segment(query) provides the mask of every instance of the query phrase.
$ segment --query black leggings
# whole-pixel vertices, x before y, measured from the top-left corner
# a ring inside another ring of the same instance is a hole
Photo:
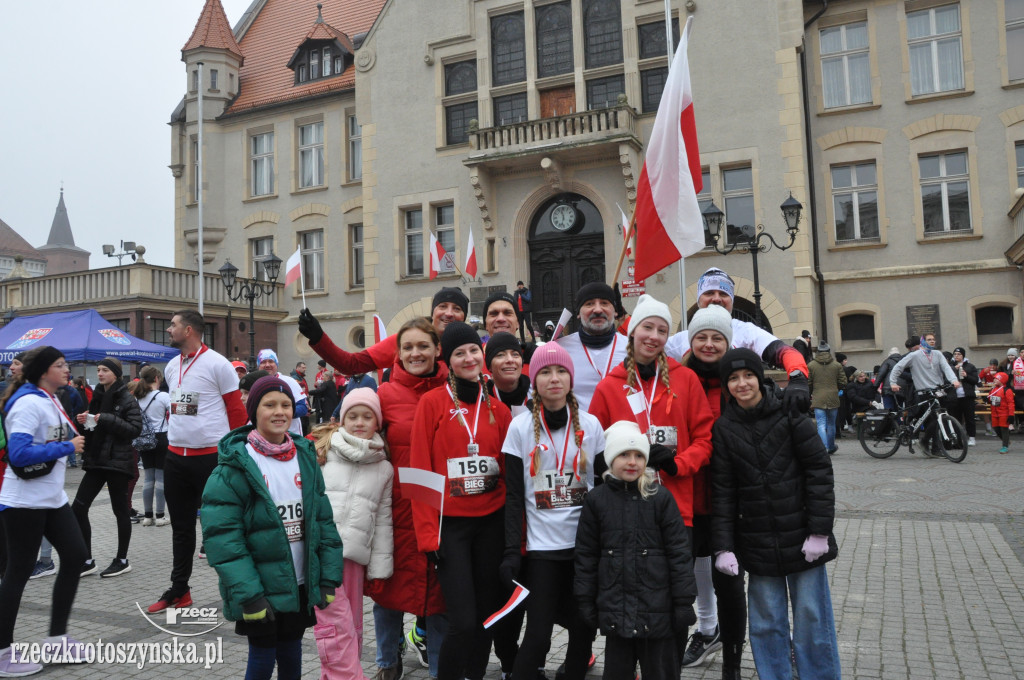
[[[175,595],[182,595],[188,590],[196,545],[196,529],[197,513],[201,506],[204,487],[217,462],[217,454],[186,456],[168,453],[164,466],[164,494],[171,522],[173,563],[171,576],[172,586]]]
[[[1010,443],[1010,433],[1008,427],[1004,426],[994,426],[993,428],[996,434],[1000,437],[1002,444],[1003,448],[1008,448]]]
[[[88,515],[91,505],[106,483],[112,508],[116,521],[118,539],[117,558],[126,560],[132,532],[128,487],[132,477],[121,473],[108,470],[88,470],[83,477],[72,505],[73,512],[77,519],[86,548],[88,558],[92,559],[91,540],[91,527]]]
[[[586,674],[592,648],[593,632],[580,618],[576,599],[573,592],[574,574],[574,561],[538,559],[531,554],[525,562],[524,584],[530,591],[530,596],[526,601],[526,630],[515,661],[512,680],[534,680],[537,676],[537,669],[543,667],[550,648],[554,623],[558,623],[569,631],[569,639],[565,660],[565,679],[570,680],[582,680]]]
[[[724,645],[744,643],[747,624],[747,603],[744,588],[744,572],[741,568],[737,577],[722,573],[712,564],[711,573],[717,604],[720,638]],[[693,554],[695,558],[712,556],[711,539],[711,517],[707,515],[696,515],[693,520],[692,535]]]
[[[482,622],[504,604],[498,571],[504,548],[504,510],[500,511],[481,517],[443,517],[438,578],[445,598],[449,628],[438,657],[438,680],[481,680],[492,645],[490,633],[482,627]]]
[[[0,650],[12,644],[15,625],[24,589],[35,565],[42,538],[46,537],[55,548],[60,558],[60,567],[53,587],[49,636],[65,635],[69,616],[77,591],[81,568],[87,557],[86,547],[71,508],[66,504],[56,509],[27,509],[10,507],[0,512],[0,522],[4,525],[8,558],[7,570],[0,586]]]

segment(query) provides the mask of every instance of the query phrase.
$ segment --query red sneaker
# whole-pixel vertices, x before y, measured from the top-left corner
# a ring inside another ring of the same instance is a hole
[[[150,613],[158,613],[163,611],[170,607],[187,607],[192,605],[193,601],[190,595],[190,590],[179,596],[175,596],[172,590],[166,590],[157,601],[146,609]]]

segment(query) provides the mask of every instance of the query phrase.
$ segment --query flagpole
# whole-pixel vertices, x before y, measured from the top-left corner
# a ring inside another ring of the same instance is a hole
[[[444,503],[445,493],[446,492],[442,491],[441,498],[441,505],[439,519],[439,525],[438,544],[440,548],[441,535],[441,531],[443,520],[443,509]]]
[[[299,279],[300,285],[300,289],[302,300],[302,304],[303,308],[307,308],[305,297],[304,282],[304,274],[302,262],[302,257],[300,253],[299,262],[299,267],[300,275]]]
[[[681,308],[681,329],[685,331],[688,325],[687,318],[686,284],[685,267],[685,257],[680,257],[679,262],[679,277]],[[668,62],[670,69],[674,56],[674,46],[672,26],[670,0],[665,0],[665,9],[666,45]]]
[[[204,120],[203,101],[204,80],[203,71],[204,64],[200,60],[197,64],[198,92],[198,122],[196,162],[198,171],[195,179],[196,185],[197,208],[198,268],[197,286],[198,292],[198,311],[201,316],[204,312],[204,266],[203,225],[203,193],[202,189],[203,169],[203,124]]]
[[[619,277],[629,243],[635,229],[636,216],[634,211],[633,215],[631,216],[626,235],[621,249],[620,254],[613,278],[613,287],[618,281]]]

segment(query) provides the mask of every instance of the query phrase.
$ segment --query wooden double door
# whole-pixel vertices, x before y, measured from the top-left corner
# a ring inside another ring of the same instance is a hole
[[[577,291],[586,283],[605,280],[604,236],[600,233],[538,240],[530,243],[531,263],[531,285],[533,292],[533,316],[535,324],[540,328],[548,319],[557,322],[564,307],[574,312],[574,301]]]

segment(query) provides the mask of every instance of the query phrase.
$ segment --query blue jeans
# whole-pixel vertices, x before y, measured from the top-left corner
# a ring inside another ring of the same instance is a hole
[[[830,451],[835,448],[836,431],[836,424],[838,409],[834,408],[830,409],[823,409],[815,408],[814,411],[817,424],[817,428],[819,436],[828,451]]]
[[[792,643],[799,675],[802,680],[839,680],[841,673],[834,619],[826,569],[824,565],[783,577],[768,577],[750,574],[748,588],[749,628],[751,647],[758,675],[761,680],[792,680],[792,669],[790,655],[789,605],[792,602],[793,620]]]
[[[894,396],[891,394],[883,394],[882,397],[883,408],[890,410],[895,410],[897,406]]]
[[[376,655],[376,666],[383,668],[392,668],[398,661],[398,653],[403,634],[403,624],[404,612],[384,608],[374,603],[373,611],[377,650]],[[430,677],[436,678],[439,652],[448,628],[447,620],[443,614],[427,616],[427,647]]]

